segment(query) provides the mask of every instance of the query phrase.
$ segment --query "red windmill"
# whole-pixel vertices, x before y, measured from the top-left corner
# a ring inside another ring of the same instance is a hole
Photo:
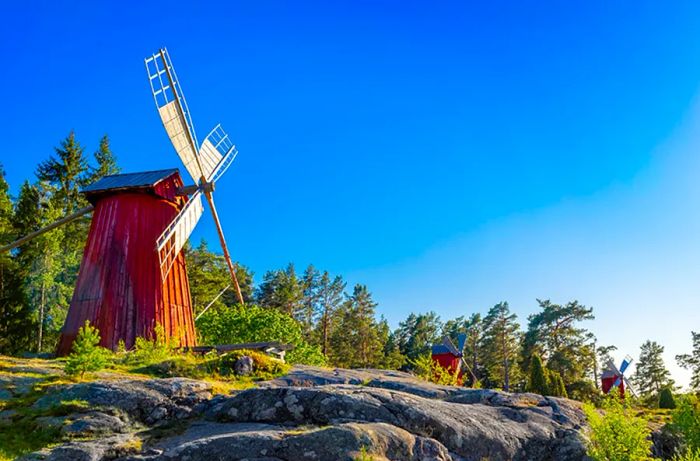
[[[467,336],[464,332],[458,335],[458,345],[456,348],[449,336],[442,337],[442,343],[433,345],[431,349],[432,360],[442,367],[446,369],[451,373],[458,373],[458,380],[461,385],[464,373],[468,370],[475,384],[478,380],[471,369],[468,365],[463,357]]]
[[[100,330],[102,346],[115,349],[121,339],[130,348],[138,337],[152,337],[156,325],[161,325],[167,337],[182,346],[192,346],[196,343],[189,286],[182,248],[203,213],[202,195],[207,200],[217,228],[221,245],[239,301],[243,300],[213,199],[214,184],[223,174],[237,155],[237,150],[219,124],[214,128],[199,147],[186,102],[167,51],[163,49],[145,60],[154,100],[169,138],[195,184],[185,187],[177,169],[107,176],[86,187],[82,192],[91,205],[47,227],[22,238],[0,250],[11,249],[43,233],[93,211],[93,216],[73,296],[57,351],[60,355],[68,353],[80,327],[88,320]]]

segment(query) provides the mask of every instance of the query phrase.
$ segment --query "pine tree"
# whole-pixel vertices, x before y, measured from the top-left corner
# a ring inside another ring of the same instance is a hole
[[[99,331],[94,327],[90,325],[89,321],[86,321],[83,327],[81,327],[73,344],[72,351],[66,360],[65,369],[66,374],[70,376],[75,376],[79,375],[82,380],[86,372],[99,371],[105,367],[110,353],[107,349],[99,346],[100,338]]]
[[[511,313],[507,302],[501,302],[490,309],[484,320],[484,353],[488,384],[492,387],[501,387],[508,392],[511,388],[512,384],[517,383],[520,378],[520,371],[517,361],[520,344],[520,333],[516,315]]]
[[[646,397],[658,395],[662,388],[667,387],[673,387],[674,382],[670,377],[670,373],[664,363],[662,355],[664,351],[664,347],[653,341],[647,340],[641,347],[640,356],[632,380],[641,394]]]
[[[548,386],[546,373],[539,355],[534,355],[531,360],[529,378],[527,386],[527,391],[543,395],[548,395]]]
[[[678,364],[682,367],[689,370],[692,372],[690,384],[690,388],[697,392],[700,391],[700,333],[691,332],[692,336],[693,349],[691,354],[682,354],[675,357]]]
[[[260,306],[279,310],[299,320],[300,312],[303,312],[303,288],[302,283],[296,273],[294,264],[290,263],[285,269],[279,270],[269,271],[263,276],[263,280],[256,292],[256,298],[257,302]]]
[[[408,360],[415,360],[429,353],[432,345],[440,341],[440,333],[442,329],[442,324],[439,317],[436,313],[432,311],[424,314],[417,314],[411,313],[405,321],[399,323],[399,327],[395,333],[401,353],[406,356]]]
[[[320,295],[319,293],[320,273],[313,265],[309,265],[305,270],[301,279],[302,297],[300,309],[297,314],[304,336],[307,340],[311,340],[314,323],[315,313],[317,312]]]
[[[330,359],[336,366],[352,368],[365,367],[376,367],[381,366],[384,356],[384,345],[380,333],[379,326],[375,319],[375,312],[376,304],[366,286],[358,284],[354,287],[353,294],[349,297],[336,314],[338,325],[331,337]]]
[[[586,330],[577,326],[578,322],[593,319],[592,309],[573,301],[563,305],[554,304],[549,300],[541,300],[537,299],[541,311],[528,317],[528,330],[525,336],[523,352],[524,358],[522,365],[528,367],[528,358],[537,353],[547,360],[548,367],[558,372],[566,383],[573,383],[586,377],[588,371],[594,368],[593,362],[595,358],[590,343],[593,336]]]
[[[316,316],[316,342],[319,344],[324,355],[328,355],[330,348],[330,339],[334,326],[335,313],[340,307],[343,301],[343,296],[346,286],[341,276],[337,276],[331,280],[330,275],[325,270],[318,283],[318,302]]]

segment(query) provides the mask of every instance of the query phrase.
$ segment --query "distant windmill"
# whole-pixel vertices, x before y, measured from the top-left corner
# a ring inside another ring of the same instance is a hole
[[[82,192],[91,205],[50,225],[1,248],[0,251],[12,249],[48,231],[92,212],[93,216],[73,296],[57,350],[59,354],[68,354],[79,329],[88,320],[99,329],[103,346],[115,349],[122,340],[127,347],[132,347],[137,337],[152,337],[157,324],[162,326],[167,337],[180,346],[194,346],[196,342],[189,285],[182,248],[203,213],[202,194],[206,198],[214,218],[225,259],[239,302],[244,302],[213,199],[214,184],[223,174],[237,155],[237,150],[221,127],[217,125],[199,146],[183,93],[167,51],[163,49],[145,60],[152,93],[168,136],[195,184],[185,187],[177,169],[106,176],[84,188]]]
[[[449,336],[445,335],[442,339],[442,343],[433,345],[431,350],[432,360],[452,373],[458,373],[460,381],[467,370],[472,378],[475,384],[478,380],[473,371],[469,366],[463,356],[467,337],[465,333],[458,334],[458,345],[456,348]]]
[[[607,394],[611,392],[612,389],[618,388],[619,390],[620,396],[624,396],[626,388],[633,395],[637,395],[624,374],[627,369],[633,360],[631,356],[627,355],[623,360],[619,368],[611,361],[609,361],[606,368],[601,377],[601,382],[603,393]]]

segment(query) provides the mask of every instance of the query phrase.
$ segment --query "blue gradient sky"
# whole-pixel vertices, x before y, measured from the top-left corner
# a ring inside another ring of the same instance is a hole
[[[73,2],[37,2],[0,7],[5,26],[0,31],[0,131],[3,141],[1,160],[14,191],[72,128],[90,153],[103,133],[108,133],[125,172],[180,166],[160,124],[149,90],[142,59],[162,45],[169,47],[200,136],[220,121],[238,143],[240,157],[217,186],[218,207],[235,256],[258,274],[293,261],[300,267],[310,263],[369,286],[393,326],[411,311],[435,310],[445,319],[487,309],[500,300],[508,300],[522,320],[536,309],[535,297],[561,302],[576,299],[595,308],[596,320],[588,324],[601,340],[637,357],[640,343],[651,338],[666,346],[666,360],[678,382],[687,383],[688,375],[676,367],[673,355],[691,350],[691,329],[700,330],[700,217],[699,159],[700,3],[679,1],[672,7],[654,2],[588,2],[583,10],[568,4],[523,5],[519,2],[478,5],[442,2],[439,6],[408,2],[232,2],[205,6],[121,2],[112,6]],[[193,236],[216,242],[215,230],[207,216]]]

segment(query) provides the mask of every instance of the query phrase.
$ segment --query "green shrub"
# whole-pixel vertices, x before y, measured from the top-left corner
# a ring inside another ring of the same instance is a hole
[[[546,372],[548,393],[546,395],[554,396],[559,397],[568,397],[566,389],[564,383],[563,379],[559,373],[553,370],[546,369]]]
[[[459,373],[457,369],[454,373],[447,368],[443,367],[437,362],[433,360],[430,354],[424,354],[413,360],[409,359],[409,363],[413,368],[415,374],[420,378],[437,384],[455,386],[459,385]]]
[[[305,342],[301,342],[294,347],[294,349],[288,352],[285,357],[288,362],[292,364],[301,364],[319,366],[326,366],[328,363],[327,357],[322,353],[320,346],[316,345],[311,345]]]
[[[689,394],[678,399],[677,406],[672,415],[672,422],[673,428],[681,434],[689,451],[696,452],[700,452],[700,403],[697,397]]]
[[[678,455],[672,458],[672,461],[700,461],[700,451],[692,450],[688,450],[682,455]]]
[[[547,382],[546,373],[539,355],[533,355],[530,367],[530,372],[527,387],[527,391],[543,395],[548,395],[549,392]]]
[[[626,408],[619,398],[612,396],[604,400],[602,415],[592,404],[584,404],[583,408],[590,424],[590,439],[588,449],[588,455],[595,461],[645,461],[650,459],[651,442],[648,438],[650,433],[646,420],[634,416],[630,410]]]
[[[73,344],[71,353],[67,358],[64,369],[65,373],[70,376],[75,376],[79,375],[82,380],[86,372],[92,372],[102,370],[106,365],[112,352],[104,348],[99,346],[100,338],[98,330],[90,324],[87,320],[82,328],[81,327]]]
[[[659,392],[658,401],[658,407],[662,409],[676,409],[676,403],[672,393],[671,388],[665,387]]]
[[[287,358],[290,363],[300,363],[312,365],[325,365],[327,361],[316,346],[310,346],[303,338],[301,326],[298,322],[288,315],[276,310],[263,308],[250,304],[242,306],[211,308],[198,320],[197,327],[201,344],[235,344],[239,343],[276,341],[293,345],[295,349],[289,353]]]
[[[150,339],[142,337],[137,337],[135,343],[134,348],[123,356],[124,361],[129,364],[134,364],[147,365],[165,361],[171,358],[175,352],[170,345],[166,336],[164,328],[160,324],[156,324],[154,331],[154,337]]]

